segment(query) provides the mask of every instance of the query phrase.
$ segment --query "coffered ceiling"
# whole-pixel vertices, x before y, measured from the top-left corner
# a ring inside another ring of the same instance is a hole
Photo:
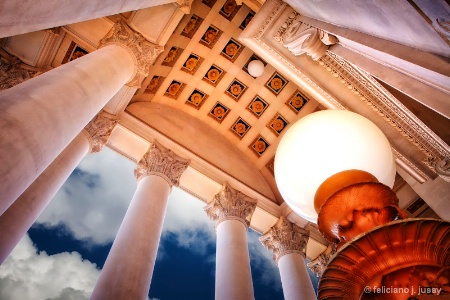
[[[318,103],[266,62],[263,75],[257,78],[252,77],[248,72],[247,66],[250,61],[259,58],[248,48],[239,41],[239,36],[255,14],[247,5],[238,6],[234,0],[205,1],[194,1],[190,14],[184,16],[165,46],[165,52],[159,56],[149,75],[135,95],[126,111],[145,122],[147,121],[142,109],[133,108],[147,103],[158,104],[186,113],[223,136],[254,164],[274,186],[273,171],[273,160],[277,146],[282,135],[290,125],[303,116],[317,109]],[[164,132],[168,128],[155,128]],[[282,199],[278,196],[277,202],[281,203]]]

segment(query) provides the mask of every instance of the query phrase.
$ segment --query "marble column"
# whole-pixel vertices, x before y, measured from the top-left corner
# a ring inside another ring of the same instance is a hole
[[[117,23],[102,42],[103,47],[98,50],[4,91],[0,93],[0,163],[0,194],[0,215],[4,212],[47,167],[116,93],[126,83],[135,81],[145,76],[149,67],[161,52],[162,48],[151,43],[122,23]]]
[[[207,214],[212,220],[217,222],[215,226],[217,235],[216,248],[216,274],[215,299],[220,300],[239,299],[241,300],[254,299],[254,294],[252,281],[246,232],[250,222],[249,221],[256,207],[256,200],[249,197],[241,192],[234,189],[225,183],[222,190],[204,209]]]
[[[261,243],[268,249],[273,251],[273,258],[277,264],[280,272],[284,296],[285,300],[295,300],[299,299],[306,300],[313,300],[317,299],[305,264],[305,255],[306,247],[309,236],[309,232],[301,228],[281,217],[275,225],[265,235],[260,238]]]
[[[117,122],[114,116],[102,112],[93,119],[85,128],[47,168],[5,212],[0,217],[0,261],[0,265],[4,261],[17,244],[36,220],[70,175],[87,153],[99,152],[105,144]]]
[[[178,186],[180,177],[190,162],[177,156],[154,141],[135,169],[135,174],[138,180],[138,185],[119,230],[99,278],[94,289],[91,299],[97,300],[112,299],[118,300],[139,299],[147,299],[165,214],[168,199],[172,186]]]
[[[2,17],[0,20],[0,38],[21,34],[84,21],[122,13],[174,2],[182,5],[187,1],[179,0],[127,0],[123,1],[107,0],[79,0],[75,2],[70,0],[61,0],[49,2],[48,0],[25,0],[20,2],[13,0],[2,0],[0,3],[0,10]]]

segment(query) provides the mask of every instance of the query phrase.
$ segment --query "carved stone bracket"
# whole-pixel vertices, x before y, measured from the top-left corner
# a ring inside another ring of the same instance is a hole
[[[193,0],[178,0],[176,3],[178,4],[179,8],[182,12],[186,14],[190,14],[190,12]]]
[[[138,163],[134,171],[134,173],[138,181],[144,177],[151,175],[159,176],[166,180],[170,187],[179,185],[179,180],[183,172],[185,171],[189,164],[190,160],[179,157],[175,153],[159,144],[156,140],[150,146],[149,150],[147,151]]]
[[[308,268],[310,268],[311,271],[315,273],[317,277],[321,276],[325,270],[331,257],[336,253],[336,249],[334,245],[335,244],[330,244],[326,250],[322,253],[314,260],[307,264]]]
[[[281,217],[278,221],[270,230],[270,231],[260,238],[261,243],[268,249],[273,252],[273,258],[276,263],[278,263],[278,260],[284,255],[292,253],[296,253],[301,254],[304,258],[306,251],[306,247],[309,237],[309,231],[305,230],[290,222],[283,217]]]
[[[106,36],[100,41],[100,48],[109,44],[114,44],[123,47],[133,56],[135,63],[135,77],[126,84],[132,86],[139,86],[144,78],[148,75],[150,66],[153,65],[159,54],[164,51],[164,47],[152,43],[145,39],[142,35],[131,28],[122,20],[116,23]]]
[[[119,121],[117,120],[115,116],[102,111],[85,127],[83,131],[88,138],[90,143],[91,153],[96,153],[101,151],[103,147],[106,143],[112,131],[116,125]]]
[[[14,86],[37,76],[45,72],[39,68],[34,67],[24,63],[18,58],[12,55],[10,55],[2,49],[0,49],[0,91],[10,88]]]
[[[325,55],[328,48],[320,39],[319,29],[307,25],[299,21],[290,26],[286,31],[284,35],[284,40],[283,45],[291,51],[294,55],[298,56],[305,53],[309,56],[314,60],[317,60]]]
[[[247,196],[241,192],[232,188],[229,184],[225,182],[222,189],[204,209],[211,220],[216,221],[216,228],[222,221],[229,220],[236,220],[242,222],[247,227],[249,226],[251,217],[256,207],[257,201],[254,199]]]

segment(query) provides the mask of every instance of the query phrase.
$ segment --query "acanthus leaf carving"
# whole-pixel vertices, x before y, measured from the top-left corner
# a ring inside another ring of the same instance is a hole
[[[308,263],[307,265],[310,270],[315,273],[317,277],[321,276],[325,270],[327,266],[329,261],[330,261],[332,256],[336,253],[336,248],[335,244],[330,244],[327,249],[323,252],[315,259]]]
[[[139,180],[146,176],[153,175],[159,176],[166,180],[170,187],[179,185],[179,179],[188,166],[190,161],[187,159],[182,158],[178,156],[172,151],[164,147],[156,141],[151,143],[148,151],[144,155],[138,163],[134,171],[135,177]]]
[[[300,254],[305,258],[306,247],[309,237],[309,231],[305,229],[301,228],[285,219],[284,217],[280,217],[278,221],[264,236],[260,237],[260,241],[265,247],[273,252],[273,258],[276,263],[278,263],[279,259],[284,255],[292,253],[296,253]]]
[[[148,76],[150,66],[153,65],[159,54],[164,51],[164,47],[150,42],[143,37],[142,34],[138,33],[128,26],[124,20],[119,20],[108,33],[100,42],[100,48],[109,44],[114,44],[123,47],[132,54],[135,60],[135,77],[128,82],[127,85],[132,86],[139,86],[144,78]]]
[[[87,125],[85,127],[83,131],[89,139],[91,147],[91,153],[96,153],[101,151],[103,147],[106,143],[112,131],[116,125],[119,121],[115,116],[102,111],[94,117],[94,119]]]
[[[13,87],[21,83],[37,76],[45,72],[44,70],[29,65],[24,63],[18,58],[14,56],[7,53],[4,50],[0,49],[0,91]]]
[[[225,182],[222,189],[204,209],[211,220],[216,221],[216,229],[220,222],[227,220],[236,220],[242,222],[247,228],[250,223],[249,219],[250,219],[256,207],[257,201],[254,199],[247,196],[243,193],[232,188],[229,184]]]

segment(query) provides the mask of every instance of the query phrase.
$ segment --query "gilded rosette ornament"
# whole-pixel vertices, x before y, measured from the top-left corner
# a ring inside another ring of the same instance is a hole
[[[236,220],[241,222],[247,227],[249,226],[251,217],[256,207],[257,201],[254,199],[247,196],[243,193],[232,188],[229,184],[225,182],[222,189],[204,209],[211,220],[216,221],[216,228],[222,221],[229,220]]]
[[[118,122],[115,116],[102,111],[95,116],[93,120],[85,127],[83,131],[88,138],[90,143],[91,153],[96,153],[101,151],[103,147],[106,143],[112,131]]]
[[[134,173],[138,181],[146,176],[153,175],[159,176],[166,180],[170,187],[179,185],[179,179],[188,166],[190,161],[186,159],[179,157],[175,153],[159,144],[158,142],[154,141],[150,146],[149,150],[147,151],[138,163],[134,171]]]
[[[144,78],[148,76],[150,66],[153,65],[159,54],[164,51],[164,47],[152,43],[147,40],[139,33],[135,31],[126,24],[125,21],[118,21],[109,32],[100,42],[100,48],[109,44],[114,44],[123,47],[134,56],[135,64],[135,77],[126,84],[132,86],[138,86]]]
[[[273,251],[273,258],[276,263],[278,263],[278,260],[284,255],[292,253],[296,253],[301,254],[304,258],[306,251],[306,247],[309,237],[309,231],[305,230],[290,222],[283,217],[281,217],[278,221],[264,236],[260,237],[261,243],[269,250]]]

